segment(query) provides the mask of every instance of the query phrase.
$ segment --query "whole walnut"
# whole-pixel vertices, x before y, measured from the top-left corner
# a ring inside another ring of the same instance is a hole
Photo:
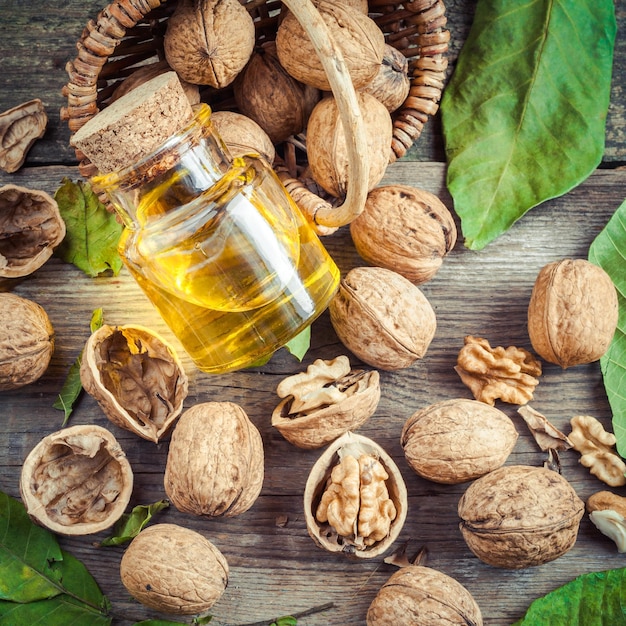
[[[457,237],[456,225],[451,213],[439,198],[430,192],[407,185],[397,184],[378,187],[369,192],[363,211],[350,224],[351,237],[360,256],[370,264],[394,270],[416,284],[420,284],[432,279],[441,266],[444,258],[454,247]]]
[[[308,121],[306,144],[310,170],[316,182],[330,194],[336,197],[344,197],[350,184],[348,150],[344,131],[336,99],[332,96],[327,96],[317,103]],[[367,187],[370,191],[380,182],[384,175],[389,162],[393,126],[390,114],[384,106],[371,95],[357,91],[357,100],[361,113],[368,151],[367,157],[369,166]]]
[[[229,568],[226,558],[214,544],[198,532],[175,524],[162,523],[149,526],[141,531],[131,542],[122,556],[120,567],[121,581],[129,593],[142,604],[160,612],[182,615],[193,615],[204,612],[214,605],[226,589],[229,577]]]
[[[436,329],[436,319],[434,311],[428,300],[418,287],[396,272],[381,267],[353,267],[341,281],[338,292],[331,301],[329,307],[331,324],[342,343],[362,361],[379,369],[396,370],[407,367],[424,356],[434,336]]]
[[[217,133],[226,145],[230,154],[233,158],[255,153],[264,158],[270,166],[273,162],[275,157],[275,147],[267,134],[254,120],[240,113],[229,111],[216,111],[211,114],[211,121]]]
[[[211,518],[220,516],[233,517],[246,511],[253,505],[260,493],[264,477],[264,451],[260,433],[241,407],[231,402],[206,402],[192,406],[182,414],[172,434],[164,475],[164,484],[167,495],[176,508],[182,512]]]
[[[255,26],[250,14],[238,0],[181,0],[168,21],[163,43],[166,60],[182,79],[193,84],[208,85],[219,89],[229,85],[244,67],[252,54],[255,42]]]
[[[481,611],[474,598],[466,588],[453,578],[430,567],[410,564],[402,567],[385,582],[370,605],[366,618],[366,626],[397,626],[410,623],[405,620],[410,614],[412,624],[427,626],[437,626],[443,624],[455,624],[473,626],[482,626],[483,622]]]
[[[512,421],[505,413],[494,407],[478,401],[460,398],[441,401],[419,410],[406,420],[401,433],[401,442],[407,462],[418,475],[438,483],[455,484],[475,479],[503,465],[510,454],[518,438],[518,433]]]
[[[34,382],[40,378],[48,368],[54,349],[54,331],[46,311],[38,304],[30,300],[8,292],[0,292],[0,391],[16,389]]]
[[[514,569],[540,565],[560,557],[572,548],[576,541],[580,522],[585,510],[585,505],[565,478],[555,471],[542,467],[516,465],[501,467],[474,481],[463,494],[458,505],[458,514],[461,519],[460,527],[463,537],[471,551],[482,561],[492,566]]]
[[[337,3],[333,0],[319,0],[315,4],[330,33],[333,42],[341,51],[349,74],[355,89],[362,87],[375,77],[383,58],[385,42],[383,33],[374,21],[360,10],[346,4]],[[293,13],[289,12],[279,24],[276,36],[276,45],[278,57],[283,66],[295,79],[324,91],[331,89],[325,70],[307,33]]]
[[[528,330],[533,349],[545,360],[565,368],[598,360],[608,349],[614,335],[618,320],[618,301],[616,288],[608,274],[600,267],[584,259],[563,259],[545,265],[538,274],[532,292],[528,309]]]
[[[274,42],[269,42],[254,52],[249,62],[234,83],[234,95],[239,111],[253,120],[267,133],[273,143],[278,143],[305,130],[310,114],[321,95],[318,89],[300,82],[288,74],[278,59]]]
[[[389,44],[385,44],[384,55],[378,71],[371,81],[364,86],[362,90],[372,95],[384,105],[390,113],[396,110],[407,100],[411,85],[408,73],[408,60],[402,52]]]

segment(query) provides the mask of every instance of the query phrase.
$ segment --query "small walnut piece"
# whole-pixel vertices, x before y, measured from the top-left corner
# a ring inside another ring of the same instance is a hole
[[[404,424],[401,436],[401,442],[407,462],[416,473],[426,479],[445,484],[456,484],[475,479],[503,465],[510,454],[518,438],[518,434],[512,421],[505,413],[482,402],[466,399],[452,399],[433,404],[414,413]]]
[[[385,42],[383,33],[374,21],[358,9],[329,0],[320,0],[314,3],[330,32],[333,43],[340,49],[355,90],[368,83],[376,74],[383,58]],[[289,12],[281,22],[276,32],[276,43],[278,58],[283,66],[296,80],[324,91],[330,91],[331,87],[322,64],[308,35],[293,13]]]
[[[592,494],[587,500],[586,507],[590,519],[595,526],[605,535],[615,542],[618,552],[622,553],[626,552],[626,498],[608,491],[602,491]]]
[[[528,331],[533,348],[542,358],[563,368],[597,361],[607,350],[614,335],[618,320],[618,302],[616,289],[609,275],[601,268],[584,259],[565,259],[548,264],[541,269],[535,281],[528,308]]]
[[[231,83],[248,62],[253,51],[255,40],[255,27],[251,16],[242,4],[237,0],[183,0],[177,4],[174,12],[168,20],[164,41],[164,50],[166,59],[171,67],[187,82],[200,85],[209,85],[218,89],[225,87]]]
[[[368,263],[395,271],[416,284],[421,284],[431,279],[440,268],[444,258],[454,247],[457,237],[457,230],[451,213],[439,198],[430,192],[406,185],[397,184],[378,187],[369,192],[363,212],[350,223],[350,233],[358,253]]]
[[[175,524],[159,523],[145,528],[134,538],[124,553],[120,565],[121,580],[128,592],[138,601],[148,607],[161,612],[182,615],[194,615],[202,613],[212,607],[223,594],[228,584],[229,568],[226,558],[214,544],[198,532]]]
[[[615,450],[616,440],[615,435],[606,431],[600,421],[591,416],[575,416],[570,421],[572,431],[569,436],[573,448],[581,454],[580,463],[591,470],[589,471],[600,480],[613,487],[626,485],[626,465]]]
[[[376,411],[380,398],[380,377],[378,371],[351,370],[348,356],[339,356],[331,360],[316,359],[304,372],[285,378],[277,387],[277,395],[283,399],[272,413],[272,425],[291,443],[301,448],[308,449],[318,448],[330,442],[349,430],[354,430],[360,426]]]
[[[558,473],[543,467],[516,465],[501,467],[474,481],[461,497],[458,506],[461,533],[471,551],[483,562],[498,567],[517,569],[544,564],[557,558],[571,549],[576,542],[580,521],[584,513],[584,504],[567,480]]]
[[[264,477],[264,451],[260,433],[241,407],[231,402],[205,402],[191,407],[182,414],[172,434],[167,459],[164,477],[164,485],[167,496],[178,510],[185,513],[212,518],[221,516],[232,517],[245,512],[253,505],[260,493]]]
[[[23,164],[30,149],[35,141],[45,134],[48,120],[43,103],[40,99],[33,99],[10,109],[0,114],[0,168],[9,174],[18,170]]]
[[[218,111],[211,114],[211,121],[217,133],[226,145],[227,149],[233,158],[255,153],[264,158],[270,166],[273,162],[275,157],[275,148],[269,137],[257,123],[248,117],[239,113],[228,111]]]
[[[10,184],[0,187],[0,277],[13,278],[29,275],[43,265],[52,255],[55,249],[65,237],[66,227],[58,208],[57,202],[45,192]]]
[[[20,481],[21,496],[28,513],[33,520],[54,532],[66,535],[82,535],[94,533],[107,529],[121,517],[129,502],[133,485],[133,475],[131,467],[122,449],[114,437],[108,430],[96,425],[77,425],[60,430],[45,437],[29,453],[23,464]]]
[[[345,197],[350,183],[348,148],[337,102],[333,96],[327,96],[316,104],[309,118],[306,136],[307,154],[310,170],[315,180],[326,192],[338,198]],[[369,167],[367,184],[370,191],[382,180],[389,162],[390,148],[393,131],[391,116],[384,106],[371,95],[358,91],[356,95],[360,111],[366,138]]]
[[[407,493],[401,474],[392,459],[373,441],[365,437],[347,432],[330,445],[314,465],[306,484],[304,498],[306,523],[309,534],[318,545],[332,552],[341,552],[361,558],[370,558],[381,554],[395,541],[406,519],[407,505]]]
[[[523,405],[532,399],[534,390],[539,382],[538,378],[542,371],[540,362],[533,357],[531,353],[524,349],[511,346],[507,348],[500,347],[492,348],[486,339],[467,335],[464,340],[464,345],[459,352],[455,369],[464,384],[468,386],[477,400],[493,405],[498,398],[507,403]]]
[[[335,332],[344,345],[362,361],[376,368],[386,370],[396,370],[407,367],[424,356],[435,334],[436,328],[436,318],[433,308],[418,287],[396,272],[381,267],[360,267],[351,269],[341,281],[339,289],[329,306],[330,318]]]
[[[385,44],[383,58],[378,71],[371,81],[364,86],[362,90],[372,95],[386,107],[389,112],[393,112],[404,103],[409,94],[411,84],[408,73],[408,60],[402,52],[389,44]]]
[[[8,292],[0,292],[0,391],[16,389],[37,381],[47,369],[54,351],[54,331],[46,311],[37,303]]]
[[[395,626],[408,623],[426,625],[460,624],[475,626],[482,626],[483,622],[481,611],[474,598],[466,588],[453,578],[434,569],[420,565],[407,565],[395,572],[380,589],[369,607],[366,618],[366,626]],[[409,615],[411,622],[406,621]]]
[[[188,378],[173,347],[157,333],[141,325],[128,325],[116,326],[104,325],[90,336],[84,348],[80,371],[81,382],[86,392],[96,399],[101,408],[111,422],[148,440],[157,443],[166,435],[181,412],[188,390]]]

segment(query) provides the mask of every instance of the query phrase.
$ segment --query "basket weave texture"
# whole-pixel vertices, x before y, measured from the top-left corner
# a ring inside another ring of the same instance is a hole
[[[68,103],[61,110],[61,119],[67,121],[70,131],[74,133],[108,104],[117,86],[140,66],[164,59],[163,39],[168,19],[176,8],[177,0],[114,0],[86,25],[76,45],[79,54],[65,66],[70,81],[61,90]],[[403,105],[393,113],[393,136],[390,148],[390,162],[403,157],[420,136],[425,123],[437,112],[446,77],[448,44],[451,35],[446,27],[446,10],[442,0],[416,0],[401,3],[384,0],[369,0],[369,15],[384,33],[386,42],[404,54],[409,62],[410,92]],[[329,197],[306,174],[306,138],[302,136],[284,143],[274,168],[296,202],[309,217],[315,216],[321,205],[330,206],[338,200]],[[240,0],[254,20],[257,46],[274,40],[283,6],[279,0]],[[218,91],[201,88],[201,99],[208,102],[213,110],[237,110],[229,87]],[[88,178],[97,172],[85,155],[76,150],[80,174]]]

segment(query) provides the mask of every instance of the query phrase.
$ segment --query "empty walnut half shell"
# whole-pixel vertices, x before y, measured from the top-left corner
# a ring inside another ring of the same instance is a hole
[[[84,388],[98,403],[106,415],[114,424],[156,443],[167,433],[181,412],[188,390],[188,378],[173,348],[159,334],[145,327],[136,325],[113,326],[105,325],[90,335],[84,349],[80,372],[81,381]]]
[[[113,435],[105,428],[95,425],[76,425],[48,435],[35,446],[24,461],[21,474],[20,489],[23,502],[30,517],[36,522],[54,532],[66,535],[82,535],[96,533],[110,527],[121,517],[129,502],[133,486],[133,473],[125,454]]]
[[[272,425],[291,443],[301,448],[312,449],[321,447],[348,431],[358,428],[376,411],[380,398],[380,377],[378,371],[352,370],[347,356],[339,356],[331,360],[316,359],[304,372],[287,377],[277,386],[277,394],[283,399],[272,414]]]
[[[402,475],[392,458],[373,440],[349,431],[330,444],[312,468],[305,487],[304,498],[305,518],[308,532],[317,545],[331,552],[340,552],[359,558],[372,558],[385,552],[397,538],[405,522],[407,513],[407,491]]]
[[[64,239],[66,232],[65,223],[60,214],[57,203],[52,197],[44,192],[11,184],[0,187],[0,277],[15,278],[29,275],[43,265],[52,255],[54,250]]]

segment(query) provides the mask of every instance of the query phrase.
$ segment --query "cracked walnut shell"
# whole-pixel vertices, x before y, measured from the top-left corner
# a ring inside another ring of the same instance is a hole
[[[471,551],[483,562],[496,567],[516,569],[544,564],[561,556],[571,549],[576,542],[580,521],[584,513],[585,505],[565,478],[556,472],[545,468],[517,465],[501,467],[474,481],[461,497],[458,506],[461,533]]]
[[[120,445],[108,430],[96,425],[76,425],[48,435],[34,447],[25,460],[21,471],[20,490],[23,502],[30,517],[36,522],[54,532],[65,535],[85,535],[99,532],[112,526],[123,514],[129,502],[133,485],[133,475],[131,467]]]
[[[214,605],[226,589],[229,577],[229,567],[226,559],[217,547],[200,533],[176,524],[161,523],[149,526],[140,532],[128,546],[120,562],[120,574],[123,585],[134,598],[146,606],[161,612],[182,615],[194,615],[204,612]]]
[[[418,475],[434,482],[445,484],[456,484],[475,479],[503,465],[509,456],[518,438],[518,433],[511,419],[499,409],[479,401],[466,399],[452,399],[436,403],[417,411],[406,421],[402,429],[401,442],[407,462]]]
[[[332,443],[313,466],[306,483],[304,495],[305,516],[308,533],[317,545],[331,552],[340,552],[360,558],[372,558],[385,552],[397,538],[406,520],[407,508],[407,491],[401,474],[391,457],[377,444],[368,438],[348,431]]]
[[[40,99],[34,99],[18,105],[0,114],[0,169],[8,173],[13,173],[20,169],[24,162],[30,149],[36,140],[42,138],[46,131],[48,120],[44,105]]]
[[[533,349],[545,360],[565,368],[576,365],[590,363],[600,359],[608,349],[616,330],[618,319],[618,301],[616,288],[608,274],[601,268],[584,259],[564,259],[547,264],[541,269],[534,284],[528,308],[528,330]]]
[[[111,422],[148,440],[157,443],[166,435],[181,412],[188,390],[188,378],[173,348],[157,333],[140,325],[128,325],[116,326],[104,325],[90,336],[84,348],[80,371],[81,382],[86,392],[95,398],[103,411]]]
[[[312,449],[321,447],[348,431],[357,429],[376,411],[380,398],[380,377],[377,371],[352,370],[347,356],[339,356],[331,360],[316,359],[304,372],[287,377],[277,386],[277,394],[283,399],[272,413],[272,425],[291,443],[303,449]]]
[[[351,237],[358,253],[368,263],[395,271],[417,285],[432,279],[441,266],[444,258],[454,247],[457,239],[456,225],[451,213],[439,198],[430,192],[406,185],[397,184],[378,187],[369,192],[363,211],[350,225]]]
[[[37,303],[12,293],[0,292],[0,391],[16,389],[36,381],[47,371],[54,349],[54,331],[46,311]]]
[[[331,323],[341,342],[362,361],[376,368],[390,371],[407,367],[424,356],[434,336],[436,329],[436,320],[434,311],[426,297],[417,286],[396,272],[381,267],[358,267],[350,270],[340,283],[339,289],[329,305]]]
[[[168,497],[177,509],[182,512],[209,517],[233,517],[245,512],[253,505],[260,493],[264,478],[264,453],[261,435],[242,408],[231,402],[204,402],[187,409],[181,416],[172,434],[167,459],[164,477],[164,486]]]
[[[10,184],[0,187],[0,277],[11,278],[23,277],[32,273],[43,265],[52,255],[55,249],[64,239],[66,232],[65,223],[60,214],[57,203],[51,196],[42,191]]]

